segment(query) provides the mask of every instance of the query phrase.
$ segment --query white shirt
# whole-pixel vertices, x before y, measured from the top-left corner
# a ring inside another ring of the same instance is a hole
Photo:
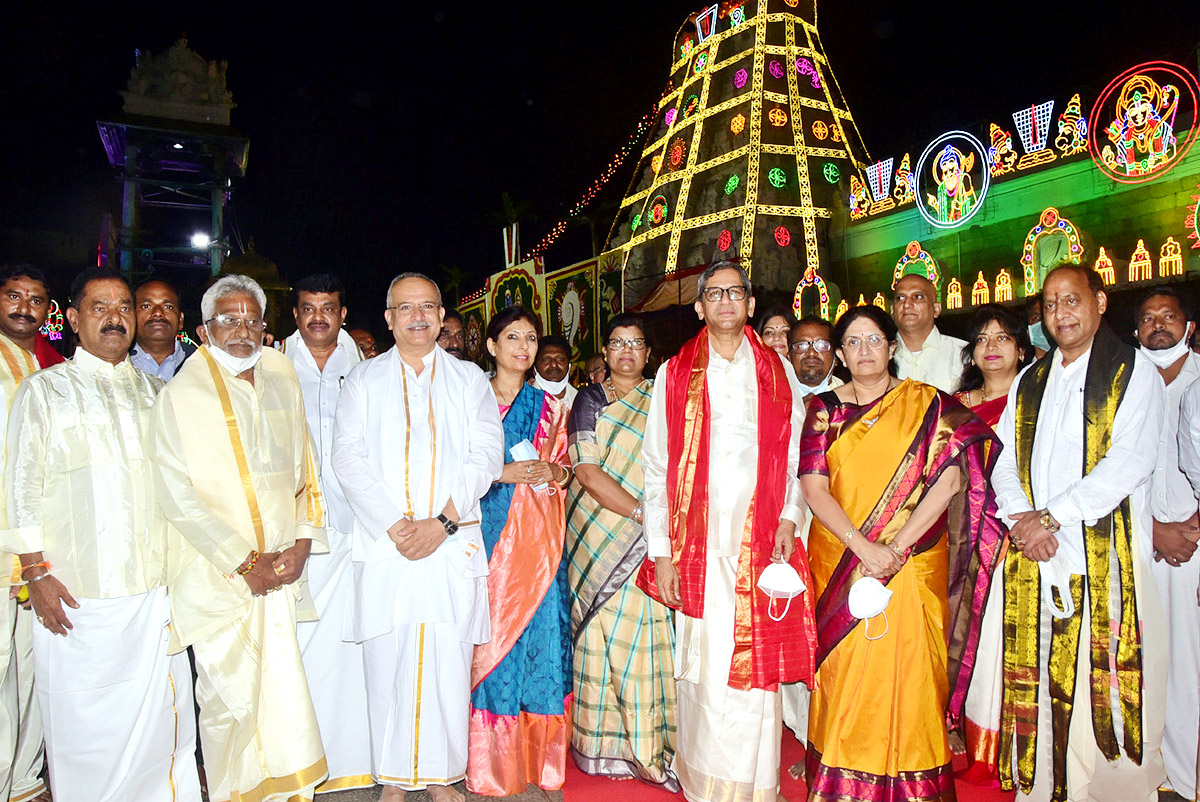
[[[497,405],[489,383],[477,365],[456,359],[437,346],[425,357],[420,374],[403,361],[395,348],[353,367],[341,390],[335,422],[332,466],[354,516],[351,553],[356,579],[350,617],[351,637],[358,642],[389,632],[400,624],[454,622],[460,642],[480,643],[487,640],[488,618],[485,587],[480,601],[473,580],[488,575],[480,525],[480,500],[502,473],[504,436]],[[399,553],[386,531],[402,518],[424,519],[438,516],[451,499],[460,517],[460,528],[427,557],[412,562]]]
[[[1184,392],[1181,400],[1178,424],[1179,467],[1188,479],[1195,497],[1200,498],[1200,381],[1194,381]]]
[[[165,381],[169,381],[176,373],[187,357],[180,341],[176,339],[174,350],[160,365],[155,358],[143,349],[135,342],[131,351],[130,356],[133,366],[138,369],[155,376]]]
[[[1179,440],[1181,404],[1186,391],[1200,376],[1200,354],[1189,351],[1179,375],[1165,388],[1165,403],[1163,424],[1160,429],[1158,456],[1152,482],[1152,509],[1155,520],[1171,523],[1185,521],[1197,512],[1197,504],[1191,483],[1180,467],[1180,453]]]
[[[1010,516],[1035,509],[1047,509],[1060,524],[1058,553],[1072,573],[1086,574],[1086,558],[1083,541],[1083,524],[1092,525],[1101,517],[1109,514],[1128,496],[1144,560],[1152,555],[1151,479],[1158,454],[1157,440],[1145,434],[1162,430],[1165,388],[1155,366],[1139,352],[1123,399],[1116,412],[1110,448],[1088,475],[1084,476],[1084,418],[1083,395],[1090,350],[1065,367],[1057,349],[1049,356],[1054,360],[1041,403],[1032,451],[1030,478],[1034,497],[1032,507],[1022,488],[1016,460],[1015,435],[1016,396],[1024,371],[1014,380],[996,432],[1004,445],[992,476],[1001,521],[1011,525]]]
[[[942,334],[935,325],[919,351],[911,351],[905,344],[903,337],[899,337],[895,355],[899,379],[911,379],[933,385],[944,392],[953,394],[958,389],[963,371],[962,350],[967,342]]]
[[[709,425],[710,432],[709,523],[708,552],[714,556],[735,557],[739,554],[749,507],[756,486],[758,458],[757,384],[753,349],[744,337],[732,360],[725,359],[709,345],[709,362],[706,374],[711,414]],[[644,524],[650,558],[672,556],[668,522],[667,482],[668,458],[666,403],[668,362],[658,369],[647,422],[642,456],[645,473]],[[805,506],[798,477],[799,441],[805,414],[803,395],[790,365],[785,363],[787,380],[792,391],[791,436],[789,444],[785,502],[778,518],[803,526]],[[783,359],[772,350],[773,358]]]
[[[301,387],[309,433],[320,461],[322,487],[329,525],[341,533],[349,533],[353,524],[353,513],[334,474],[331,463],[334,421],[340,389],[352,367],[360,361],[358,349],[353,339],[344,328],[338,331],[338,344],[328,359],[323,370],[318,368],[315,360],[298,331],[286,338],[283,353],[293,362]]]

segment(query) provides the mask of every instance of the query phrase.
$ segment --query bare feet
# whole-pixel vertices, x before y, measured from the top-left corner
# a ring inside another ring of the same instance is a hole
[[[406,795],[406,790],[395,786],[385,785],[379,798],[380,802],[404,802]]]
[[[426,789],[434,802],[465,802],[465,796],[452,786],[443,786],[431,785]]]
[[[967,748],[963,738],[957,731],[950,731],[948,734],[949,747],[953,755],[962,755],[966,754]]]
[[[787,771],[792,778],[804,781],[806,772],[805,760],[801,759],[790,766]]]

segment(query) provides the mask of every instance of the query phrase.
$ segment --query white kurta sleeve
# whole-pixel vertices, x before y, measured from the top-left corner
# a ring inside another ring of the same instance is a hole
[[[1184,393],[1181,404],[1178,432],[1179,465],[1192,487],[1195,495],[1200,499],[1200,380],[1191,384]]]
[[[297,404],[292,413],[296,487],[295,539],[308,539],[312,541],[312,551],[318,553],[328,551],[326,505],[320,482],[320,469],[307,425],[302,397],[297,394]]]
[[[804,499],[798,472],[800,440],[805,420],[805,399],[791,366],[785,364],[785,371],[792,394],[791,425],[791,435],[788,448],[785,503],[779,519],[793,522],[797,526],[796,536],[800,537],[807,510],[807,505]]]
[[[1151,479],[1157,460],[1157,433],[1162,429],[1165,401],[1165,390],[1162,380],[1151,362],[1139,354],[1136,358],[1125,395],[1116,412],[1111,443],[1105,455],[1089,473],[1047,502],[1046,508],[1062,526],[1094,521],[1112,512],[1135,488]]]
[[[379,443],[368,443],[366,413],[366,395],[364,387],[365,364],[351,371],[340,391],[335,419],[331,463],[337,480],[351,508],[369,536],[376,540],[383,538],[390,527],[405,517],[405,512],[392,498],[381,480],[371,468],[368,449],[384,447]]]
[[[504,433],[495,397],[484,374],[478,373],[471,377],[467,392],[468,427],[467,450],[461,470],[456,472],[457,479],[450,495],[458,514],[462,516],[475,507],[494,482],[499,481],[504,465]]]
[[[996,432],[1002,444],[1002,449],[992,474],[991,480],[996,496],[998,509],[997,514],[1000,521],[1008,527],[1013,523],[1009,518],[1034,509],[1021,484],[1016,461],[1015,434],[1015,412],[1017,391],[1024,371],[1012,382],[1005,408],[996,428]]]
[[[224,574],[233,574],[249,556],[245,540],[237,531],[213,512],[194,487],[184,456],[184,450],[170,392],[159,393],[154,409],[154,434],[151,447],[159,504],[164,514],[191,546]]]
[[[50,438],[49,425],[49,411],[40,393],[30,392],[29,385],[23,383],[17,388],[12,409],[7,421],[5,434],[6,458],[4,477],[6,492],[8,528],[0,534],[0,550],[16,554],[40,552],[44,550],[42,512],[46,458],[46,446]]]
[[[667,382],[667,363],[662,363],[657,372],[644,437],[642,455],[644,475],[643,522],[649,558],[670,557],[672,552],[667,521],[668,515],[667,486],[666,478],[668,445],[667,438],[666,404]]]

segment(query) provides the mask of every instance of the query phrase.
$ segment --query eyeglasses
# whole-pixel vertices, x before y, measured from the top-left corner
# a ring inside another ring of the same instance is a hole
[[[404,316],[409,316],[419,309],[424,315],[432,315],[442,305],[434,302],[424,302],[419,304],[407,303],[403,303],[393,306],[386,307],[386,309],[395,311]]]
[[[705,300],[712,303],[716,303],[721,301],[723,296],[727,294],[730,300],[734,302],[740,301],[746,298],[748,293],[745,287],[741,286],[733,287],[708,287],[703,290],[702,295]]]
[[[235,330],[244,325],[249,333],[262,333],[265,329],[266,325],[264,320],[249,318],[239,318],[235,316],[226,314],[221,314],[215,316],[206,322],[206,324],[215,324],[216,327],[223,330]]]
[[[851,336],[843,340],[842,347],[847,350],[859,350],[864,345],[873,350],[881,348],[888,344],[888,340],[884,337],[877,334],[871,334],[864,337]]]
[[[829,352],[831,348],[831,344],[828,340],[822,339],[811,341],[807,341],[803,340],[790,344],[790,350],[795,353],[804,353],[811,349],[819,353],[824,353]]]
[[[606,344],[609,349],[616,351],[623,350],[626,346],[633,350],[637,351],[645,349],[647,342],[645,338],[613,338],[608,340]]]

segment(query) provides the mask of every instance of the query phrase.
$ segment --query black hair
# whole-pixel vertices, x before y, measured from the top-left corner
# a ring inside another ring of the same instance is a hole
[[[1174,298],[1178,304],[1187,321],[1193,321],[1193,309],[1191,304],[1182,292],[1172,286],[1159,286],[1151,288],[1140,296],[1135,308],[1135,319],[1134,324],[1136,328],[1144,306],[1152,297],[1161,296]]]
[[[842,342],[850,325],[860,318],[866,318],[876,325],[884,335],[889,344],[895,343],[898,335],[898,329],[891,315],[873,304],[852,307],[840,317],[834,327],[832,344],[834,349],[842,348]],[[888,359],[888,371],[891,375],[896,376],[896,368],[894,359]]]
[[[827,331],[827,336],[833,344],[833,333],[835,328],[833,324],[817,315],[810,314],[793,323],[789,332],[789,343],[793,334],[801,327],[815,325],[825,327]]]
[[[456,320],[465,326],[465,322],[461,314],[457,310],[448,306],[444,308],[443,326],[446,321],[452,320]]]
[[[564,352],[569,360],[571,355],[571,347],[564,337],[557,335],[548,335],[540,338],[538,344],[538,355],[540,355],[545,348],[558,348]]]
[[[627,327],[636,327],[641,331],[643,336],[647,341],[647,346],[650,346],[648,335],[643,317],[639,314],[626,312],[617,315],[610,319],[605,328],[603,337],[602,346],[606,345],[608,340],[612,337],[613,332],[618,328]],[[604,358],[602,354],[597,356]]]
[[[128,281],[123,273],[111,267],[89,267],[76,275],[71,284],[69,296],[69,306],[78,310],[80,302],[85,294],[87,285],[93,281],[106,280],[117,280],[123,283],[129,291],[132,300],[133,294]]]
[[[989,322],[995,321],[1007,334],[1015,339],[1019,358],[1017,371],[1031,363],[1034,357],[1034,349],[1030,340],[1027,327],[1022,325],[1018,317],[1006,308],[997,304],[986,304],[978,308],[972,316],[966,335],[966,343],[963,347],[961,357],[964,368],[958,391],[967,392],[983,387],[984,381],[983,373],[974,360],[974,351],[977,339]]]
[[[11,279],[20,278],[27,278],[42,283],[43,287],[47,287],[46,279],[43,271],[29,263],[21,263],[17,264],[6,264],[0,267],[0,285],[2,285]]]
[[[175,294],[177,299],[179,298],[179,293],[176,287],[168,281],[160,277],[153,276],[149,276],[136,284],[133,288],[134,296],[145,287],[152,284],[162,284],[169,288]]]
[[[540,340],[541,334],[541,323],[537,316],[519,304],[511,306],[499,311],[490,319],[486,332],[486,338],[497,342],[502,331],[510,325],[520,320],[525,320],[531,323]],[[485,348],[485,353],[491,362],[495,363],[495,357],[487,353]]]
[[[755,331],[761,336],[768,322],[774,317],[782,317],[786,321],[792,320],[792,316],[786,312],[780,307],[774,306],[770,306],[758,312],[754,326]]]
[[[319,273],[302,277],[296,283],[292,292],[292,308],[299,308],[299,296],[301,292],[316,294],[337,294],[339,306],[345,307],[345,285],[341,278],[331,273]]]

